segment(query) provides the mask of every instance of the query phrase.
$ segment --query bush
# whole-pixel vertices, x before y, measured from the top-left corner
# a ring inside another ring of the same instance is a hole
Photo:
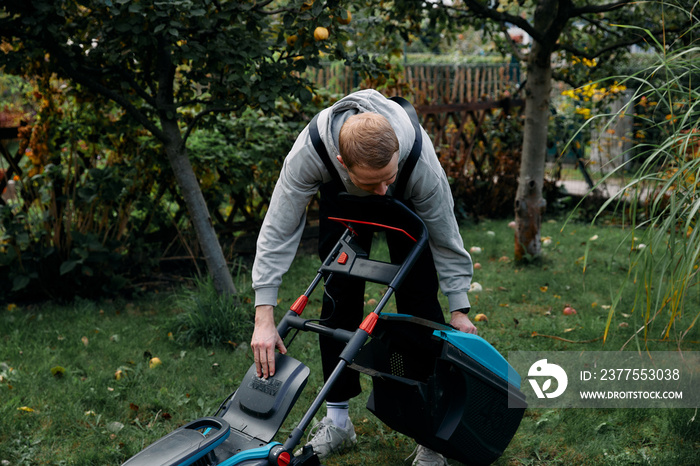
[[[127,274],[138,257],[150,258],[158,255],[139,252],[143,245],[139,235],[145,230],[144,220],[136,215],[137,211],[152,212],[154,204],[149,197],[157,175],[157,159],[148,145],[137,146],[141,141],[136,128],[107,102],[79,92],[73,88],[60,89],[58,84],[46,78],[38,81],[33,94],[39,101],[39,111],[31,124],[19,128],[19,166],[7,174],[16,180],[18,195],[0,207],[0,294],[10,300],[46,298],[66,300],[75,296],[96,297],[117,292],[127,284]]]

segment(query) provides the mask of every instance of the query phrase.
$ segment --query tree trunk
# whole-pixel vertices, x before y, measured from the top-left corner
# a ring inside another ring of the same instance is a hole
[[[527,256],[536,257],[541,253],[540,231],[541,219],[546,207],[546,202],[542,196],[549,114],[549,105],[551,85],[551,67],[543,68],[529,63],[526,88],[525,120],[523,146],[518,188],[514,207],[516,223],[515,236],[515,260],[521,260]]]
[[[187,208],[192,223],[216,290],[221,294],[236,294],[237,292],[210,217],[208,209],[192,167],[176,121],[172,120],[167,121],[161,120],[163,131],[166,135],[168,140],[165,144],[165,150]]]
[[[552,73],[551,58],[554,46],[567,19],[560,17],[564,9],[560,6],[561,0],[541,0],[535,12],[534,24],[538,31],[543,31],[545,40],[535,41],[528,57],[527,80],[525,87],[525,118],[522,155],[518,188],[514,207],[516,224],[515,233],[515,260],[521,260],[528,257],[533,258],[540,256],[541,252],[540,230],[542,217],[546,208],[546,200],[542,197],[550,108],[550,101]]]

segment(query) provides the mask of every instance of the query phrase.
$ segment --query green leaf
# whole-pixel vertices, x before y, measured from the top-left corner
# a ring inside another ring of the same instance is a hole
[[[74,261],[70,260],[62,263],[60,267],[60,275],[64,275],[70,272],[76,267],[78,261]]]
[[[20,276],[15,276],[13,280],[13,286],[12,291],[18,291],[23,289],[28,285],[30,281],[30,277],[25,275],[18,275]]]

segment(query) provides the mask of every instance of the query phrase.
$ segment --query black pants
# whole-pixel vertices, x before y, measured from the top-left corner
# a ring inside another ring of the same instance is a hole
[[[437,297],[439,287],[437,274],[430,249],[426,248],[423,252],[395,295],[397,311],[445,324],[443,313]],[[321,318],[328,319],[325,323],[330,327],[354,330],[358,327],[364,316],[364,298],[365,280],[347,277],[334,276],[325,287]],[[329,216],[343,217],[343,214],[335,199],[339,191],[334,184],[329,183],[321,187],[319,236],[319,253],[321,260],[325,259],[346,228],[340,224],[327,220]],[[331,388],[327,400],[331,402],[345,401],[360,394],[361,390],[358,372],[346,369],[336,384]],[[319,339],[324,377],[327,380],[339,361],[339,356],[346,344],[321,335]],[[387,241],[392,262],[401,262],[414,243],[400,233],[387,232]],[[371,233],[357,230],[360,244],[369,254],[373,237]]]

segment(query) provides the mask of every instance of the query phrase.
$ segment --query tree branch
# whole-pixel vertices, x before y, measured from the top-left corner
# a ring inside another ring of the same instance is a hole
[[[117,73],[126,81],[127,81],[140,97],[144,99],[148,104],[155,108],[156,104],[154,99],[152,95],[151,95],[136,82],[132,75],[129,74],[124,71],[123,67],[117,67]]]
[[[598,5],[590,5],[590,4],[579,7],[574,7],[572,10],[572,16],[580,16],[586,14],[592,14],[609,12],[626,6],[634,2],[636,0],[621,0],[613,3]]]
[[[526,61],[526,55],[522,53],[515,42],[511,37],[504,23],[500,23],[501,29],[505,37],[511,51],[519,61]]]
[[[105,86],[89,74],[81,71],[73,66],[75,59],[74,57],[68,57],[57,45],[48,47],[50,55],[54,56],[58,59],[59,66],[66,74],[71,79],[96,93],[104,96],[118,104],[140,123],[160,141],[165,141],[165,134],[142,112],[126,97]]]
[[[525,19],[519,16],[511,15],[507,13],[500,13],[495,9],[487,7],[476,0],[465,0],[463,1],[467,8],[466,10],[451,6],[443,5],[442,7],[453,11],[460,16],[465,17],[469,17],[470,13],[480,18],[489,19],[501,24],[509,23],[522,29],[536,41],[542,40],[544,36],[537,30]]]
[[[205,109],[197,114],[188,125],[182,141],[182,146],[185,146],[189,137],[201,119],[210,114],[215,113],[232,112],[240,108],[240,105],[231,107],[227,106],[216,107],[212,107]]]
[[[679,27],[677,28],[667,29],[663,29],[655,31],[649,31],[649,34],[640,34],[636,36],[630,36],[626,39],[624,39],[592,52],[587,52],[571,45],[567,44],[560,44],[559,49],[563,50],[575,55],[589,59],[597,58],[608,53],[609,52],[620,48],[632,46],[646,41],[649,36],[658,37],[664,34],[681,32],[687,28]]]

